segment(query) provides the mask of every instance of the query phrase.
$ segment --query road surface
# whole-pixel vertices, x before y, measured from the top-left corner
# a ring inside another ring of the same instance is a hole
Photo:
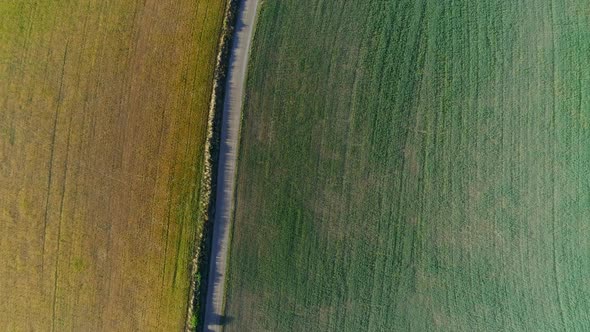
[[[205,331],[222,331],[224,322],[224,306],[226,269],[229,244],[229,237],[234,198],[236,166],[241,116],[249,52],[257,13],[258,0],[240,0],[238,16],[232,44],[223,110],[218,171],[216,204],[211,253],[212,257],[209,274],[209,279],[204,321]]]

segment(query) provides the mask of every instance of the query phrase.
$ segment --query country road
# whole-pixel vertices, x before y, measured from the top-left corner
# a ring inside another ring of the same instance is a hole
[[[225,287],[229,241],[235,184],[236,165],[239,140],[241,115],[244,96],[244,87],[247,71],[247,67],[250,48],[257,12],[258,0],[240,0],[236,25],[232,43],[223,110],[220,138],[220,152],[218,170],[216,202],[211,255],[211,259],[204,321],[205,331],[222,331],[224,323],[224,309]]]

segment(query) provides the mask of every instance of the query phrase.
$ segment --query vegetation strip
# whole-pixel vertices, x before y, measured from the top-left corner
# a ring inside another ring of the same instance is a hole
[[[199,317],[203,317],[207,293],[209,260],[216,193],[216,187],[219,146],[219,138],[223,108],[223,101],[225,94],[225,85],[228,69],[233,31],[235,25],[238,0],[231,0],[227,3],[222,30],[219,40],[218,52],[210,104],[207,135],[205,147],[204,168],[202,179],[200,208],[200,212],[203,228],[197,235],[195,255],[193,261],[193,270],[191,282],[191,288],[186,327],[186,331],[200,331],[203,327],[203,320]]]

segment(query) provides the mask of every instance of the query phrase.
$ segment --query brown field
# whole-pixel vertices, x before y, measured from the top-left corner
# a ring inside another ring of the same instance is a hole
[[[176,331],[184,328],[189,293],[190,261],[198,228],[197,211],[203,149],[217,43],[226,0],[67,1],[34,3],[8,0],[0,5],[0,190],[0,331],[97,331]]]

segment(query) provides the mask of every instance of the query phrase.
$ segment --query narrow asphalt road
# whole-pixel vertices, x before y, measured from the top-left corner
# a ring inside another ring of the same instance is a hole
[[[211,254],[211,259],[208,283],[209,287],[207,296],[204,321],[205,331],[222,331],[225,323],[224,314],[225,285],[229,244],[234,198],[237,155],[239,140],[241,115],[244,96],[244,90],[250,46],[253,34],[257,12],[258,0],[240,0],[236,25],[232,43],[223,110],[218,171],[216,203]]]

